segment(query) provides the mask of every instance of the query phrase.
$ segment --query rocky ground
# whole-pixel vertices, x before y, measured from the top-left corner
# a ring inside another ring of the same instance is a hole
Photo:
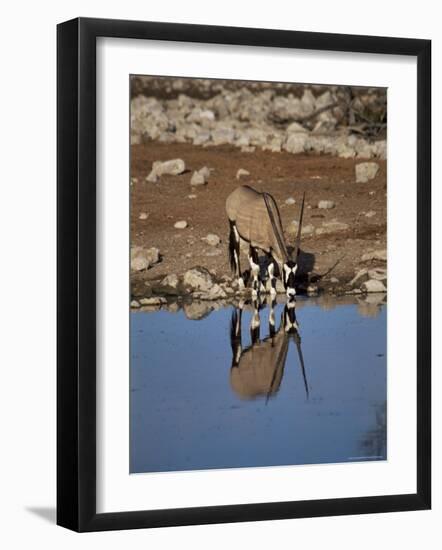
[[[310,151],[335,155],[344,158],[386,158],[386,90],[382,88],[371,88],[303,85],[195,79],[184,79],[132,77],[131,123],[131,143],[136,144],[157,141],[168,143],[189,143],[206,146],[229,144],[247,152],[258,149],[276,152],[283,150],[295,154]]]
[[[294,243],[302,193],[306,192],[302,245],[305,278],[300,282],[300,291],[310,294],[362,294],[386,291],[386,143],[379,126],[374,136],[367,127],[363,135],[353,131],[348,118],[352,113],[341,101],[342,90],[332,88],[298,87],[279,96],[274,88],[237,86],[232,89],[222,83],[187,81],[178,91],[173,88],[175,81],[157,83],[157,79],[141,80],[142,93],[132,99],[131,196],[131,290],[133,307],[158,307],[177,296],[199,300],[231,299],[239,292],[229,270],[227,255],[228,224],[225,212],[225,198],[239,185],[244,184],[272,193],[279,206],[287,242]],[[381,116],[376,110],[382,102],[382,92],[351,91],[352,105],[366,101],[364,118],[374,120]],[[340,106],[321,111],[330,102]],[[242,268],[248,267],[244,253]],[[353,112],[353,121],[362,122]],[[146,96],[146,86],[154,96]]]

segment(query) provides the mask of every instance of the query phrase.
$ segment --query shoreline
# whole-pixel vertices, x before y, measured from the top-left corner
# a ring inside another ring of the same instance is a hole
[[[144,305],[140,303],[135,307],[130,308],[131,313],[151,313],[161,311],[176,313],[183,311],[186,317],[191,320],[200,320],[214,311],[228,307],[241,307],[246,311],[254,311],[256,304],[249,298],[237,295],[225,299],[207,300],[195,299],[189,295],[163,298],[154,304]],[[296,300],[296,310],[301,309],[306,306],[314,305],[327,310],[343,305],[356,305],[363,316],[373,317],[377,315],[381,306],[387,305],[387,293],[370,293],[368,294],[343,294],[339,295],[327,294],[322,294],[315,296],[300,295]],[[259,308],[271,305],[270,297],[268,294],[260,297]],[[274,305],[287,303],[285,295],[277,294]]]

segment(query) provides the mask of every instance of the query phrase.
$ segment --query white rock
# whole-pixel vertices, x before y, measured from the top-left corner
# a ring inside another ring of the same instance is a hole
[[[153,166],[157,172],[159,176],[166,174],[171,175],[179,175],[185,171],[185,163],[182,159],[178,158],[162,162],[159,161],[155,162]]]
[[[306,224],[308,225],[303,225],[301,232],[301,235],[304,236],[310,236],[314,234],[315,232],[315,227],[311,224]]]
[[[326,90],[326,91],[316,98],[316,110],[318,110],[332,104],[334,102],[334,98],[329,90]]]
[[[197,171],[195,172],[194,172],[191,178],[190,183],[193,186],[205,185],[207,183],[205,177]]]
[[[329,222],[323,222],[322,227],[317,228],[316,231],[316,235],[329,234],[345,231],[349,229],[349,225],[345,223],[336,221],[333,221]]]
[[[239,168],[236,174],[236,179],[240,179],[243,176],[249,176],[250,174],[250,172],[242,168]]]
[[[189,122],[195,122],[200,124],[204,124],[208,122],[211,122],[215,120],[215,115],[213,111],[207,109],[203,110],[199,108],[195,108],[189,115],[186,120]]]
[[[154,183],[155,183],[159,180],[158,175],[155,170],[151,170],[151,171],[145,179],[147,182]]]
[[[210,140],[211,135],[209,131],[205,130],[200,130],[195,136],[193,139],[193,144],[196,145],[203,145],[209,142]]]
[[[145,249],[139,246],[131,247],[131,271],[140,271],[148,269],[152,265],[160,261],[160,252],[158,248],[154,247],[149,249]]]
[[[148,214],[145,212],[141,212],[139,216],[140,221],[141,220],[145,220],[148,219]]]
[[[179,283],[179,279],[177,275],[175,274],[169,274],[161,281],[161,285],[170,287],[176,289]]]
[[[376,212],[372,210],[369,211],[365,213],[365,217],[370,218],[375,216],[376,214]]]
[[[206,268],[197,267],[187,271],[184,275],[183,279],[184,285],[192,289],[196,290],[200,290],[206,292],[210,290],[214,284],[213,277]]]
[[[283,147],[288,153],[296,154],[304,152],[306,147],[308,136],[304,133],[291,133],[288,137]]]
[[[361,289],[365,292],[386,292],[386,288],[382,282],[382,281],[375,279],[369,279],[369,280],[363,283],[361,287]]]
[[[288,126],[286,130],[287,134],[296,133],[307,133],[307,130],[300,124],[296,122],[293,122]]]
[[[177,79],[172,82],[172,89],[176,91],[182,91],[184,87],[184,81],[185,80]]]
[[[156,296],[155,297],[143,298],[140,299],[139,302],[142,306],[158,305],[167,303],[167,301],[164,297]]]
[[[383,261],[387,261],[387,250],[385,249],[383,250],[377,250],[370,252],[364,254],[361,258],[363,262],[367,261],[376,260]]]
[[[337,147],[337,152],[339,157],[345,159],[350,158],[354,158],[356,154],[355,150],[351,147],[345,144],[342,144]]]
[[[235,145],[238,147],[248,147],[250,144],[250,139],[249,135],[243,132],[239,134],[235,142]]]
[[[141,257],[137,257],[131,260],[131,270],[136,272],[146,270],[150,267],[149,261],[145,258]]]
[[[217,284],[213,284],[213,285],[208,291],[198,292],[194,292],[193,296],[202,300],[212,300],[223,299],[227,297],[225,290],[221,286]]]
[[[181,159],[178,158],[162,162],[163,161],[155,161],[152,166],[152,169],[150,173],[145,179],[150,182],[155,182],[163,175],[177,175],[182,174],[185,170],[185,162]]]
[[[379,171],[379,165],[374,162],[363,162],[365,163],[360,163],[355,166],[355,170],[356,182],[361,183],[365,183],[375,178]]]
[[[321,209],[331,209],[335,207],[335,203],[333,201],[329,200],[322,200],[318,202],[318,208]]]
[[[196,199],[197,197],[198,196],[194,194],[190,194],[189,193],[188,198],[192,200],[192,199]]]
[[[374,145],[375,152],[377,157],[383,160],[386,160],[387,156],[387,145],[386,140],[377,141]]]
[[[207,182],[210,175],[210,170],[209,168],[205,166],[199,170],[194,172],[191,178],[190,184],[193,186],[205,185]]]
[[[275,138],[271,138],[268,144],[262,146],[262,150],[266,150],[270,151],[274,153],[277,153],[281,152],[282,147],[283,139],[279,137],[273,137]]]
[[[187,228],[188,224],[187,221],[183,220],[179,221],[177,221],[174,225],[175,228],[178,229],[183,229]]]
[[[201,239],[211,246],[216,246],[220,244],[221,240],[219,236],[215,234],[210,233],[205,237]]]
[[[138,308],[140,307],[140,303],[136,300],[132,300],[130,303],[130,307],[133,308]]]
[[[302,103],[307,107],[309,107],[312,112],[314,111],[316,102],[316,99],[312,92],[308,87],[306,90],[305,88],[303,95],[301,99]]]
[[[290,197],[287,200],[286,198],[285,204],[289,205],[293,205],[297,202],[296,201],[294,198]]]
[[[215,145],[232,144],[235,138],[235,132],[232,128],[226,127],[220,127],[212,131],[211,136],[212,140]]]
[[[335,277],[331,277],[330,280],[331,283],[335,284],[339,283],[339,279]]]

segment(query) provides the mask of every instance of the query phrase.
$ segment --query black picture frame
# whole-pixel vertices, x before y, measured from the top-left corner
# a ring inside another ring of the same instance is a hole
[[[57,524],[79,532],[169,526],[387,512],[430,509],[431,503],[431,294],[431,234],[431,40],[348,35],[165,23],[80,18],[62,23],[57,27],[57,178],[58,182],[57,299]],[[96,37],[110,37],[317,50],[414,56],[417,60],[417,279],[417,493],[366,497],[234,505],[108,513],[96,513],[96,251]]]

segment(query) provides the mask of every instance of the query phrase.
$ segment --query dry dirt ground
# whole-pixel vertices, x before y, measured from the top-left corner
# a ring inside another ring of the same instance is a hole
[[[337,262],[336,268],[318,282],[321,289],[332,291],[342,290],[361,267],[368,267],[360,261],[363,253],[386,248],[386,161],[377,161],[380,169],[376,178],[366,183],[355,183],[355,165],[363,160],[338,158],[324,155],[295,155],[284,152],[274,153],[267,151],[244,153],[231,146],[201,147],[183,143],[169,144],[151,142],[146,144],[133,145],[131,151],[131,246],[156,247],[160,249],[161,261],[146,271],[131,274],[132,296],[142,296],[144,281],[156,281],[171,273],[179,275],[196,266],[205,267],[219,276],[230,275],[227,252],[228,238],[228,225],[225,209],[225,199],[238,185],[247,184],[258,190],[271,192],[279,206],[284,228],[299,218],[301,193],[306,192],[306,206],[303,225],[311,224],[317,228],[324,222],[335,220],[349,224],[349,230],[329,235],[303,237],[301,249],[315,256],[313,274],[324,274]],[[178,176],[162,175],[157,184],[145,182],[154,161],[164,161],[178,157],[185,161],[186,172]],[[207,185],[192,188],[190,184],[192,173],[204,166],[213,169]],[[214,248],[201,239],[209,233],[216,233],[221,239],[221,244]],[[335,208],[326,210],[317,208],[319,199],[335,201]],[[184,219],[188,224],[187,229],[174,229],[174,223]],[[241,167],[251,174],[236,180],[236,173]],[[297,203],[289,206],[284,202],[292,196]],[[140,219],[140,213],[147,213],[147,219]],[[242,265],[246,267],[246,257],[242,256]],[[370,266],[385,265],[371,261]]]

